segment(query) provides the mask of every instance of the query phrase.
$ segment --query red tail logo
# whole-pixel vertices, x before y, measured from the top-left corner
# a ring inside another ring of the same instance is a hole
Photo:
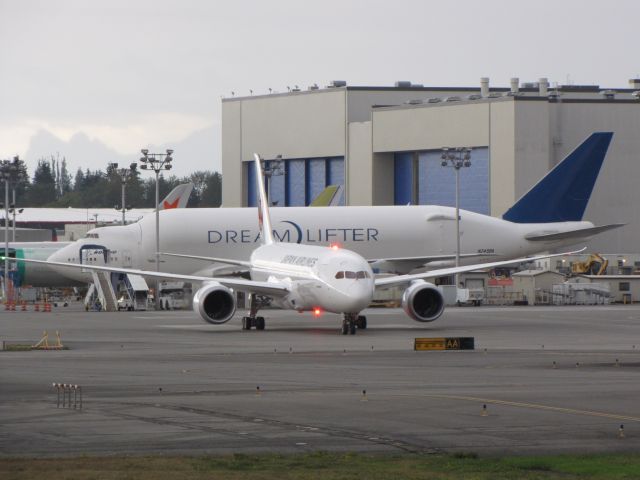
[[[178,197],[174,202],[170,203],[167,200],[163,201],[163,209],[173,209],[177,208],[180,198]]]

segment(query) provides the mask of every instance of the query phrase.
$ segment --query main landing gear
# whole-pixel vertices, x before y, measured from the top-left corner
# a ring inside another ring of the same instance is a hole
[[[249,316],[242,317],[242,330],[249,330],[254,327],[258,330],[265,330],[265,318],[257,315],[258,310],[262,307],[269,305],[270,301],[268,298],[252,294],[249,297],[250,309]]]
[[[345,313],[343,320],[342,329],[341,331],[343,335],[351,334],[352,335],[356,334],[356,329],[367,329],[367,321],[366,316]]]
[[[242,330],[249,330],[254,327],[258,330],[265,330],[265,321],[264,317],[259,316],[255,317],[246,316],[242,318]]]

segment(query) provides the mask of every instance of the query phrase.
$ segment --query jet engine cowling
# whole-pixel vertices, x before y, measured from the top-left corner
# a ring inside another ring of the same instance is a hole
[[[442,294],[436,286],[423,280],[413,281],[404,292],[402,299],[402,307],[408,316],[417,321],[422,322],[432,322],[441,316],[444,310],[444,299]]]
[[[202,319],[211,324],[221,324],[230,320],[235,312],[236,308],[236,303],[235,296],[232,290],[216,282],[212,282],[204,285],[196,292],[193,298],[193,310],[200,315]]]

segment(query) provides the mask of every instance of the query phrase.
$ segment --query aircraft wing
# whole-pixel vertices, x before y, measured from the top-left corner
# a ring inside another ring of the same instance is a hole
[[[525,240],[536,241],[554,241],[574,238],[581,241],[587,238],[603,232],[624,226],[624,223],[615,223],[617,224],[612,224],[562,232],[534,232],[525,236]]]
[[[420,263],[424,264],[436,261],[453,260],[456,258],[456,254],[446,254],[444,255],[421,256],[417,257],[397,257],[373,259],[367,259],[368,263],[381,262],[407,262]],[[498,255],[494,253],[470,253],[468,254],[460,254],[460,258],[463,259],[492,256]]]
[[[243,278],[211,277],[193,275],[177,274],[165,272],[157,272],[144,270],[102,266],[49,261],[48,260],[20,259],[9,258],[10,261],[32,263],[38,263],[52,266],[119,273],[140,275],[145,277],[192,282],[216,282],[232,289],[249,293],[255,293],[273,297],[284,297],[291,291],[284,283],[278,282],[269,282],[248,280]],[[5,256],[0,256],[0,260],[4,260]]]
[[[543,255],[531,257],[526,257],[510,260],[456,267],[432,270],[431,271],[414,274],[390,276],[392,277],[375,278],[375,287],[387,287],[404,284],[408,283],[412,281],[451,275],[477,270],[485,269],[514,264],[561,256],[577,254],[584,251],[586,248],[585,246],[582,250],[548,255]]]
[[[423,266],[428,266],[427,264],[434,262],[451,261],[456,259],[456,255],[430,255],[422,257],[407,257],[385,258],[369,259],[368,261],[373,269],[378,268],[384,270],[393,270],[397,273],[405,273]],[[464,259],[483,257],[492,257],[498,255],[494,253],[464,253],[459,256]]]
[[[202,260],[207,261],[214,263],[221,263],[231,265],[241,266],[247,268],[251,268],[251,263],[247,261],[227,259],[214,257],[202,256],[191,255],[172,253],[168,253],[160,252],[161,255],[192,259]]]

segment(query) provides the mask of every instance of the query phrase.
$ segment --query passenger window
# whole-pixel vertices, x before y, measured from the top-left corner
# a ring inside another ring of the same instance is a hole
[[[336,273],[335,277],[336,279],[340,279],[344,278],[344,272],[342,271],[340,271]]]
[[[346,271],[345,273],[345,277],[348,279],[355,279],[356,277],[356,273],[352,271]]]

